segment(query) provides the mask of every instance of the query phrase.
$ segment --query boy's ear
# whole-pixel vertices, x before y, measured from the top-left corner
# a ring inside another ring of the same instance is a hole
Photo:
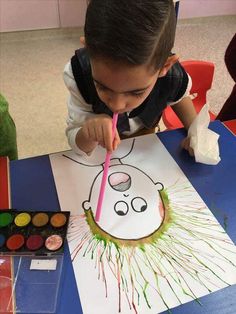
[[[86,45],[85,38],[86,37],[82,36],[80,38],[80,42],[85,48]]]
[[[161,70],[160,69],[159,77],[161,77],[165,76],[171,67],[177,62],[179,58],[178,55],[174,54],[170,56],[169,56]]]

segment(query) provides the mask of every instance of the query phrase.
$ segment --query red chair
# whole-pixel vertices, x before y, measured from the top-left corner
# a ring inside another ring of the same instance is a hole
[[[214,71],[214,64],[210,62],[190,60],[191,61],[184,61],[180,63],[185,69],[187,73],[191,76],[192,80],[192,87],[189,93],[194,96],[193,103],[197,112],[199,112],[206,103],[206,97],[207,91],[211,88],[213,79]],[[174,129],[181,128],[184,126],[179,119],[170,106],[169,106],[163,111],[162,118],[164,123],[167,129]],[[215,115],[209,111],[210,115],[211,121],[215,119]]]

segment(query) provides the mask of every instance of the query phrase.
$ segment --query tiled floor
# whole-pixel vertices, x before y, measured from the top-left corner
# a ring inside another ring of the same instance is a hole
[[[2,33],[0,39],[0,92],[8,99],[10,106],[10,111],[17,125],[19,157],[22,158],[68,149],[68,146],[64,132],[66,125],[65,121],[67,113],[66,103],[67,93],[62,77],[62,72],[65,64],[71,57],[75,49],[79,47],[79,37],[82,33],[81,29],[60,29],[55,30],[9,33]],[[236,29],[236,16],[224,16],[185,20],[179,20],[177,28],[176,43],[174,51],[179,54],[181,60],[194,59],[210,60],[216,64],[213,86],[208,98],[211,110],[217,113],[232,89],[233,82],[224,65],[224,52]]]

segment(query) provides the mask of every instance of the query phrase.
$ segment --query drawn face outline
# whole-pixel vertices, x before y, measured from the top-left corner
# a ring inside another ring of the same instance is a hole
[[[154,183],[150,177],[140,169],[130,165],[118,164],[119,165],[110,166],[109,170],[108,179],[109,184],[107,184],[103,204],[102,212],[100,220],[97,223],[98,227],[107,233],[119,239],[138,239],[146,237],[156,231],[160,226],[164,217],[162,203],[159,196],[159,190],[163,189],[163,185],[160,183]],[[100,172],[94,180],[90,192],[89,199],[83,203],[84,210],[92,210],[95,217],[95,215],[102,172]],[[117,180],[117,184],[113,181]]]

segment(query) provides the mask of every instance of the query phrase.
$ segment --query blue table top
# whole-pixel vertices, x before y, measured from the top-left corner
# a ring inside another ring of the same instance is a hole
[[[190,157],[187,152],[181,150],[180,145],[181,140],[185,137],[185,131],[181,129],[159,133],[158,136],[212,212],[219,222],[226,230],[231,239],[236,243],[236,199],[235,195],[236,187],[236,137],[231,133],[219,122],[215,121],[209,127],[220,135],[219,141],[221,161],[217,166],[211,166],[195,163],[194,158]],[[55,186],[50,164],[49,157],[45,155],[42,156],[14,161],[10,162],[11,186],[12,208],[35,210],[51,210],[60,211],[60,206],[58,200]],[[236,313],[236,284],[201,298],[200,299],[201,305],[193,301],[177,307],[170,311],[174,314],[182,313],[189,314],[213,313],[230,314]],[[69,252],[68,247],[66,247],[63,267],[61,291],[56,314],[62,314],[67,313],[74,314],[78,314],[82,313],[79,296]]]

